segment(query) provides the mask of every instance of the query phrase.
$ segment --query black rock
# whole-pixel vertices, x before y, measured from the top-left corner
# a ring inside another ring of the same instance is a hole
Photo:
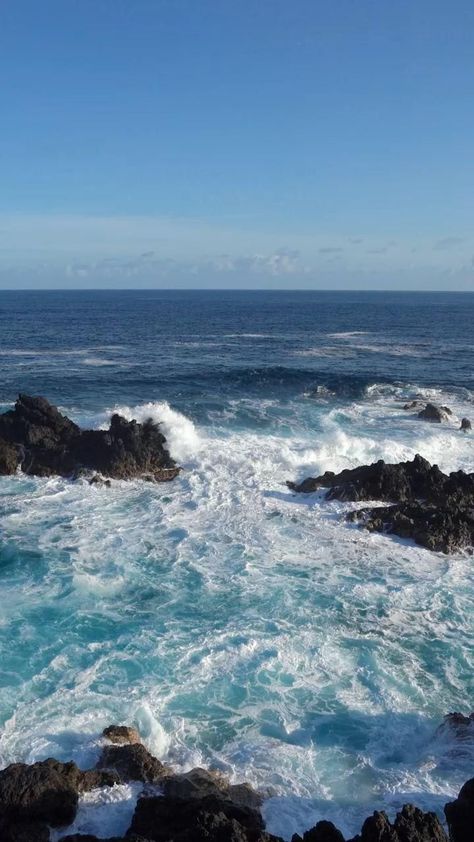
[[[474,513],[472,509],[465,509],[455,506],[443,508],[414,503],[361,509],[347,514],[347,519],[354,522],[359,521],[369,531],[391,534],[410,539],[429,550],[449,554],[464,548],[474,547]]]
[[[119,415],[113,415],[108,430],[82,430],[43,397],[33,397],[21,394],[12,410],[0,415],[0,474],[10,474],[16,472],[18,465],[24,473],[42,476],[60,475],[66,477],[75,477],[85,472],[97,472],[107,477],[126,479],[141,477],[164,481],[172,479],[180,472],[165,446],[166,440],[160,429],[159,425],[150,420],[140,424],[135,421],[128,421]]]
[[[292,842],[345,842],[343,835],[335,826],[332,822],[323,820],[317,823],[315,827],[305,832],[302,837],[296,834],[292,838]]]
[[[127,833],[128,837],[138,834],[157,842],[241,842],[278,842],[277,838],[265,833],[262,817],[258,811],[239,806],[225,799],[212,796],[208,796],[202,799],[186,799],[167,797],[159,797],[139,798],[130,829]]]
[[[446,804],[444,810],[449,830],[450,842],[471,842],[474,838],[474,777],[463,785],[456,800]]]
[[[208,795],[212,795],[226,799],[238,805],[257,809],[261,806],[263,799],[248,783],[236,784],[230,784],[227,777],[218,772],[207,770],[199,767],[182,774],[171,774],[165,778],[162,784],[164,795],[178,798],[203,798]]]
[[[462,417],[460,429],[461,430],[466,432],[472,429],[472,425],[470,420],[468,418],[464,417],[463,419]]]
[[[343,471],[338,474],[328,472],[315,478],[309,478],[298,484],[287,483],[288,487],[297,492],[307,493],[322,488],[328,489],[324,499],[346,501],[380,500],[396,504],[388,507],[372,507],[352,512],[347,516],[349,520],[361,522],[363,526],[372,531],[391,533],[410,539],[429,549],[448,553],[474,545],[474,474],[467,474],[462,471],[453,472],[448,476],[417,454],[413,460],[396,464],[386,464],[382,459],[371,465]]]
[[[98,769],[106,769],[111,770],[120,777],[122,782],[139,781],[150,783],[158,783],[172,771],[156,758],[140,743],[124,745],[111,745],[104,748],[97,765]]]
[[[376,812],[365,820],[360,834],[353,838],[350,842],[447,842],[447,837],[435,813],[426,813],[408,803],[397,815],[392,826],[385,812]]]
[[[472,713],[467,716],[459,712],[453,712],[446,715],[442,723],[437,730],[439,734],[448,731],[458,739],[463,740],[474,738],[474,713]]]
[[[0,772],[0,818],[25,822],[44,822],[54,827],[70,824],[76,815],[78,799],[78,794],[100,786],[111,786],[118,781],[118,776],[94,770],[83,772],[73,763],[64,763],[51,759],[30,765],[22,764],[12,764]]]
[[[450,409],[446,407],[439,407],[432,403],[428,403],[425,408],[418,413],[418,418],[432,422],[439,423],[448,419],[448,418],[452,413]]]

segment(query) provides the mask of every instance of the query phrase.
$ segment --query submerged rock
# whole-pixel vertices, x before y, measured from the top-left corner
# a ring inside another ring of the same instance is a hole
[[[352,512],[348,516],[349,520],[361,522],[363,526],[372,531],[392,533],[410,539],[429,549],[448,553],[464,548],[474,546],[474,475],[459,471],[446,475],[417,454],[413,460],[396,464],[386,464],[382,459],[372,465],[344,470],[338,474],[329,471],[315,478],[309,478],[298,484],[287,482],[288,487],[297,492],[309,493],[322,488],[327,488],[325,500],[354,501],[379,500],[395,504],[387,507],[371,507]]]
[[[20,394],[14,409],[0,415],[0,474],[13,474],[19,466],[24,473],[42,476],[57,475],[67,477],[79,476],[83,471],[96,472],[104,477],[123,479],[146,477],[158,481],[172,480],[180,471],[165,446],[166,440],[158,425],[150,419],[142,424],[134,420],[129,421],[117,414],[113,415],[108,430],[82,430],[43,397],[36,397]]]
[[[442,723],[437,730],[438,733],[442,733],[448,731],[458,739],[463,740],[474,738],[474,713],[472,713],[467,716],[459,712],[453,712],[446,715]]]
[[[471,842],[474,838],[474,777],[463,785],[456,800],[445,805],[444,810],[449,830],[450,842]]]
[[[463,419],[462,417],[460,429],[461,430],[466,432],[472,429],[472,425],[470,420],[468,418],[464,417]]]

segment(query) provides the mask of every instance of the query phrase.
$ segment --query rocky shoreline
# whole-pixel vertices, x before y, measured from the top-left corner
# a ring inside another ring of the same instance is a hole
[[[359,521],[367,529],[411,539],[427,549],[449,553],[462,549],[471,549],[474,545],[474,475],[459,471],[446,474],[417,454],[412,461],[388,464],[382,460],[367,466],[344,470],[338,474],[329,471],[315,478],[307,478],[302,483],[286,482],[289,489],[298,493],[310,493],[326,488],[325,499],[347,502],[373,501],[377,500],[392,504],[388,506],[372,506],[350,512],[346,518],[351,521]]]
[[[97,788],[137,781],[143,784],[130,825],[124,836],[108,838],[107,842],[284,842],[280,838],[266,832],[260,809],[263,798],[248,784],[231,784],[222,773],[198,768],[185,773],[177,773],[152,755],[144,746],[135,727],[111,726],[103,731],[105,746],[95,769],[82,771],[73,762],[65,763],[50,759],[32,764],[12,764],[0,772],[0,839],[4,842],[50,842],[50,829],[65,829],[60,842],[101,842],[95,835],[68,834],[67,829],[76,816],[80,795]],[[377,811],[366,819],[359,834],[348,841],[330,821],[320,821],[302,836],[294,833],[291,842],[449,842],[444,829],[436,815],[406,804],[391,824],[385,812]],[[444,807],[450,842],[472,842],[474,826],[474,778],[465,783],[456,799]],[[472,730],[474,714],[469,717],[456,713],[447,715],[441,728],[453,728],[453,733],[463,739],[467,729]]]
[[[19,469],[26,474],[45,477],[60,476],[74,479],[84,475],[92,482],[103,482],[102,478],[129,479],[139,478],[162,482],[171,480],[176,477],[180,470],[166,448],[166,439],[159,426],[150,419],[141,424],[134,420],[129,421],[117,414],[112,415],[109,430],[82,430],[43,397],[36,397],[20,394],[13,409],[0,415],[0,475],[12,475]]]

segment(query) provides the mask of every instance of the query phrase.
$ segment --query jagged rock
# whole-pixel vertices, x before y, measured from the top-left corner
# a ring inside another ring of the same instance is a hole
[[[418,544],[432,551],[448,554],[474,546],[474,514],[472,509],[462,509],[458,507],[438,508],[417,503],[413,503],[382,507],[366,508],[348,513],[347,519],[353,522],[360,521],[363,526],[370,531],[392,534],[413,540]]]
[[[94,474],[88,481],[90,485],[95,485],[101,487],[106,487],[111,488],[111,482],[109,479],[105,479],[98,474]]]
[[[175,775],[171,775],[163,781],[163,791],[166,796],[178,798],[202,798],[208,795],[227,798],[235,804],[255,809],[261,806],[263,799],[248,783],[231,785],[227,777],[216,771],[210,771],[200,768],[195,768],[186,773]]]
[[[279,842],[277,838],[265,833],[262,817],[258,811],[239,806],[228,800],[210,795],[200,799],[195,798],[187,799],[164,797],[139,798],[127,837],[137,833],[156,842],[240,842]]]
[[[111,725],[105,728],[102,733],[103,737],[115,744],[137,744],[141,743],[140,735],[137,729],[132,726]]]
[[[116,837],[100,838],[94,835],[86,834],[79,834],[81,833],[64,836],[60,838],[59,842],[153,842],[153,840],[147,839],[141,836]]]
[[[21,764],[12,764],[0,772],[0,818],[25,822],[44,822],[54,827],[70,824],[73,820],[77,810],[78,794],[100,786],[110,786],[119,781],[117,775],[93,770],[83,772],[73,763],[61,763],[51,758],[31,765]]]
[[[439,423],[448,420],[448,418],[452,413],[450,409],[446,407],[439,407],[432,403],[427,403],[425,408],[418,413],[418,418],[432,422]]]
[[[96,768],[103,770],[106,769],[113,770],[123,782],[136,781],[155,783],[159,782],[171,772],[170,768],[164,765],[156,758],[140,743],[125,745],[111,745],[104,748]]]
[[[395,821],[391,824],[385,812],[376,812],[365,820],[360,834],[348,842],[447,842],[447,837],[437,816],[433,813],[426,813],[410,804],[403,807],[401,812],[397,813]]]
[[[19,465],[24,473],[42,476],[60,475],[66,477],[78,476],[84,471],[94,471],[106,477],[125,479],[147,476],[156,481],[171,480],[180,472],[165,446],[166,440],[158,425],[150,419],[142,424],[135,421],[129,421],[117,414],[113,415],[108,430],[82,430],[43,397],[33,397],[21,394],[16,402],[14,409],[0,415],[0,473],[14,473]]]
[[[474,777],[465,783],[461,789],[456,800],[446,804],[444,810],[449,830],[450,842],[471,842],[474,838]]]
[[[335,826],[332,822],[323,820],[317,823],[315,827],[305,832],[301,838],[297,833],[293,835],[291,842],[345,842],[343,835]]]
[[[472,425],[470,420],[468,418],[464,417],[463,419],[462,417],[460,429],[461,430],[466,432],[472,429]]]
[[[322,488],[328,488],[324,499],[346,501],[380,500],[397,504],[387,507],[371,507],[348,514],[348,520],[359,521],[369,530],[396,534],[401,537],[410,538],[426,548],[448,553],[474,545],[474,474],[467,474],[462,471],[454,472],[448,476],[417,454],[413,460],[396,464],[386,464],[382,459],[372,465],[344,470],[338,474],[329,471],[315,478],[309,478],[298,484],[286,483],[291,490],[307,493]]]

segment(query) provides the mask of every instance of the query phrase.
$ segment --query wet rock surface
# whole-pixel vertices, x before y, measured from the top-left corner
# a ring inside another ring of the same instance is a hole
[[[137,744],[141,743],[140,735],[137,729],[132,726],[112,725],[105,728],[102,733],[102,736],[114,744]]]
[[[141,744],[111,745],[104,748],[98,763],[98,770],[109,770],[124,782],[139,781],[146,783],[158,783],[172,771],[166,766],[156,758]]]
[[[300,483],[286,483],[290,489],[300,493],[309,493],[321,489],[327,489],[324,499],[351,502],[370,500],[380,500],[395,504],[388,507],[371,507],[352,512],[347,516],[350,521],[359,521],[370,531],[392,533],[404,538],[409,538],[428,549],[449,553],[474,545],[474,474],[467,474],[461,471],[444,474],[436,465],[432,465],[417,454],[413,460],[396,464],[388,464],[381,460],[371,465],[345,470],[338,474],[328,472],[315,478],[309,478]]]
[[[442,406],[439,407],[432,403],[428,403],[423,410],[418,413],[418,418],[435,423],[440,423],[444,421],[447,421],[452,414],[452,411],[448,407]]]
[[[147,478],[157,481],[172,480],[180,471],[165,446],[166,440],[158,425],[151,420],[141,423],[129,421],[117,414],[112,416],[108,430],[82,430],[43,397],[36,397],[20,394],[14,408],[0,415],[0,474],[13,474],[19,467],[24,473],[41,476],[52,476],[57,475],[72,478],[88,472],[95,472],[105,477],[120,479]]]
[[[0,772],[0,818],[4,820],[27,822],[43,822],[54,827],[70,824],[76,815],[79,794],[103,786],[111,786],[119,780],[117,775],[93,770],[83,772],[73,763],[64,763],[51,759],[30,765],[22,764],[12,764]]]

